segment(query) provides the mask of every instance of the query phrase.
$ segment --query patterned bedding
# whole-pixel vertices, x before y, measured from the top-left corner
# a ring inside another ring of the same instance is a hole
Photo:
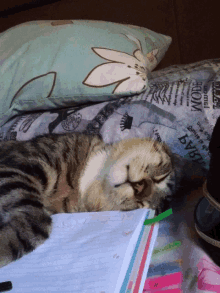
[[[220,114],[220,76],[219,72],[220,64],[220,59],[216,59],[183,66],[172,66],[166,69],[152,73],[149,83],[149,88],[142,94],[131,97],[125,97],[112,101],[82,105],[76,107],[59,109],[50,111],[30,113],[15,118],[3,126],[0,131],[0,139],[5,140],[27,140],[35,136],[48,133],[60,133],[76,131],[90,134],[92,133],[101,134],[105,142],[114,142],[119,140],[136,136],[141,137],[149,136],[160,141],[166,142],[170,147],[172,151],[190,160],[195,161],[208,169],[209,159],[208,146],[213,127],[217,118]]]

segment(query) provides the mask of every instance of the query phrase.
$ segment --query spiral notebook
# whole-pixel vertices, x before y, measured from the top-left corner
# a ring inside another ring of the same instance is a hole
[[[10,292],[15,293],[59,292],[66,293],[114,293],[142,292],[147,273],[154,244],[156,239],[158,228],[158,224],[150,225],[143,225],[145,219],[154,217],[154,210],[142,209],[126,212],[115,211],[53,215],[53,227],[51,237],[42,245],[37,248],[34,252],[7,266],[0,269],[0,282],[11,281],[13,287]]]

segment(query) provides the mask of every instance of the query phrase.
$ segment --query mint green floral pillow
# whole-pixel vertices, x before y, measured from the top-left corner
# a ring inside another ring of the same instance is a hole
[[[62,108],[92,102],[100,102],[141,93],[147,88],[149,74],[157,65],[163,57],[171,42],[171,38],[141,27],[101,21],[69,20],[59,21],[39,21],[25,23],[12,28],[0,34],[0,126],[13,117],[30,111]]]

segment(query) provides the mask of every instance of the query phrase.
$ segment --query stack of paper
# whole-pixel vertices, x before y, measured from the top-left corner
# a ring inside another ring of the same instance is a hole
[[[136,211],[122,212],[118,211],[68,214],[53,215],[53,228],[52,233],[49,239],[32,253],[9,265],[0,269],[0,282],[11,281],[13,286],[12,293],[59,292],[65,293],[69,292],[74,293],[107,293],[142,292],[148,268],[153,247],[157,234],[157,225],[143,226],[144,219],[154,217],[154,211],[145,209],[135,210]]]

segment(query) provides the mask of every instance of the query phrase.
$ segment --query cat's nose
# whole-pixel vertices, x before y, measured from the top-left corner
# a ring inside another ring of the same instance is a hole
[[[133,188],[135,192],[135,196],[138,197],[142,197],[148,195],[145,193],[147,193],[151,194],[152,184],[152,180],[147,178],[148,179],[142,179],[141,181],[137,182],[130,182],[130,183]]]
[[[135,194],[140,194],[143,190],[145,187],[146,183],[144,179],[139,182],[131,183],[131,184],[135,191]]]

